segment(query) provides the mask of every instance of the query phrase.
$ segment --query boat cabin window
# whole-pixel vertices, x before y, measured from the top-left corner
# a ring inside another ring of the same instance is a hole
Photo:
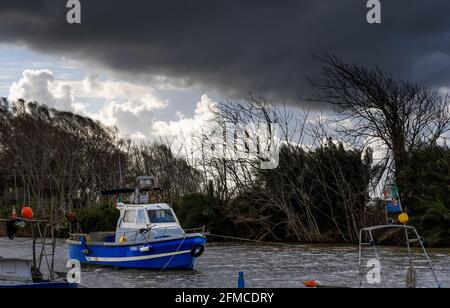
[[[137,211],[135,210],[126,210],[124,214],[123,223],[135,223],[136,221]]]
[[[171,210],[167,209],[159,209],[155,210],[148,210],[148,214],[150,222],[153,223],[173,223],[177,222]]]
[[[139,210],[137,216],[136,224],[139,225],[144,225],[148,224],[147,221],[145,214],[145,211],[143,210]]]
[[[157,228],[152,230],[151,233],[153,238],[156,239],[165,238],[169,237],[180,236],[184,235],[184,231],[179,227],[174,227],[170,228]]]

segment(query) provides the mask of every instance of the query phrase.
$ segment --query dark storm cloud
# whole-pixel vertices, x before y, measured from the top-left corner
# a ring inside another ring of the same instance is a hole
[[[318,71],[318,64],[311,55],[327,52],[354,61],[369,65],[377,64],[399,76],[435,86],[446,86],[450,84],[450,0],[398,0],[382,1],[383,25],[369,25],[366,21],[366,0],[312,0],[306,1],[283,0],[157,0],[135,1],[86,0],[82,2],[82,25],[70,25],[65,22],[65,0],[0,0],[0,42],[20,43],[40,51],[92,61],[106,66],[118,72],[133,76],[165,75],[188,82],[217,88],[225,93],[239,94],[251,91],[281,100],[295,101],[298,96],[303,96],[309,91],[304,77]]]

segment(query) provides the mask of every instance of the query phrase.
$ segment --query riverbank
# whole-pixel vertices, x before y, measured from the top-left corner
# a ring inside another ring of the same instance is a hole
[[[222,243],[226,242],[260,244],[265,245],[269,244],[281,246],[286,245],[303,245],[307,244],[322,245],[341,245],[358,244],[358,239],[352,242],[346,242],[329,240],[325,239],[321,241],[301,241],[290,238],[284,239],[274,238],[270,236],[264,237],[257,236],[262,232],[257,230],[252,232],[245,232],[249,230],[238,230],[235,225],[234,228],[230,227],[234,222],[228,218],[228,224],[223,222],[225,218],[218,219],[216,215],[211,215],[205,216],[198,213],[208,207],[203,204],[199,203],[198,200],[204,201],[195,194],[195,198],[183,200],[195,200],[195,202],[187,202],[182,204],[175,204],[174,207],[182,224],[183,228],[197,228],[205,226],[205,230],[212,235],[207,239],[211,243]],[[75,216],[83,233],[101,232],[110,231],[114,232],[119,216],[119,212],[111,205],[105,203],[97,206],[81,210],[74,211]],[[393,233],[390,231],[383,234],[378,234],[379,238],[378,244],[386,246],[396,246],[403,247],[404,232]],[[56,230],[56,237],[62,239],[67,239],[69,236],[69,222],[66,218],[58,223],[62,227]],[[24,238],[31,236],[31,231],[28,227],[17,232],[17,237]],[[445,245],[435,246],[431,245],[425,236],[425,247],[446,248],[450,247]],[[5,225],[0,225],[0,236],[6,237],[6,229]],[[7,208],[3,207],[3,217],[8,217]],[[192,210],[194,206],[199,206],[194,210]]]

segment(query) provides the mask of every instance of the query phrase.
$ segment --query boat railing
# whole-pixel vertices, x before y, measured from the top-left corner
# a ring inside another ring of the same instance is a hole
[[[393,229],[404,231],[405,240],[406,244],[408,261],[407,268],[411,271],[410,274],[416,276],[416,269],[426,269],[430,271],[438,287],[441,286],[438,279],[431,259],[425,247],[423,238],[419,234],[415,227],[404,224],[400,225],[380,225],[361,229],[359,237],[359,272],[361,276],[361,285],[362,287],[363,277],[373,270],[373,266],[365,266],[363,260],[367,259],[367,256],[363,248],[368,246],[373,251],[369,254],[379,261],[381,261],[380,253],[377,247],[377,242],[374,232],[381,230]],[[412,250],[412,244],[417,244],[423,257],[423,260],[417,260],[417,256],[415,256]],[[418,263],[425,264],[426,266],[419,267],[415,265]],[[383,275],[382,271],[380,275]]]
[[[0,219],[0,223],[6,223],[17,221],[25,222],[25,226],[29,226],[31,232],[32,246],[32,277],[34,281],[38,281],[43,280],[43,275],[40,269],[46,268],[49,280],[56,280],[55,265],[56,237],[55,232],[59,227],[52,218],[43,220],[33,219],[18,218],[16,219]],[[14,239],[14,234],[11,239]]]
[[[205,234],[206,228],[206,226],[201,226],[203,227],[196,228],[184,229],[184,230],[186,234],[197,233]]]
[[[74,241],[80,242],[83,236],[87,243],[100,242],[105,242],[107,238],[115,237],[116,232],[95,232],[97,233],[81,234],[69,234],[69,240]],[[137,242],[138,236],[143,235],[149,234],[154,228],[152,225],[151,227],[138,230],[135,231],[130,234],[126,235],[126,231],[124,234],[124,242],[130,243]],[[197,228],[183,229],[185,235],[199,233],[205,235],[206,226]],[[175,227],[171,226],[173,227],[157,228],[161,233],[161,235],[157,236],[156,239],[167,238],[174,235],[167,235],[167,231],[172,229],[176,229],[179,227]],[[110,238],[107,242],[111,242]],[[148,241],[152,238],[147,238]]]
[[[70,233],[69,236],[69,240],[74,241],[81,241],[81,238],[84,237],[87,243],[88,242],[101,242],[105,241],[106,238],[113,236],[115,237],[115,231],[110,231],[112,232],[98,232],[86,234],[80,233],[75,233],[77,234]]]

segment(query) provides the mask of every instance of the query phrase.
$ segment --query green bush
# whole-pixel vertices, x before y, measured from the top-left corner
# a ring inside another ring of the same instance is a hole
[[[202,194],[198,193],[194,193],[183,197],[174,205],[174,209],[184,229],[185,228],[195,228],[205,226],[210,222],[214,215],[209,198]]]
[[[214,197],[212,192],[207,194],[195,193],[184,196],[174,205],[174,209],[178,217],[183,228],[187,229],[194,228],[199,228],[205,226],[207,231],[213,234],[233,235],[236,228],[233,221],[223,204],[223,202]]]
[[[9,218],[12,212],[12,206],[0,204],[0,219],[5,219]]]
[[[425,239],[430,246],[450,246],[450,149],[443,147],[429,147],[411,154],[410,163],[400,175],[400,187],[402,194],[404,204],[408,212],[412,218],[411,222]]]
[[[77,212],[77,216],[81,227],[84,233],[97,232],[111,231],[115,231],[120,213],[118,210],[107,204],[103,204],[98,206],[91,208],[81,210]]]

